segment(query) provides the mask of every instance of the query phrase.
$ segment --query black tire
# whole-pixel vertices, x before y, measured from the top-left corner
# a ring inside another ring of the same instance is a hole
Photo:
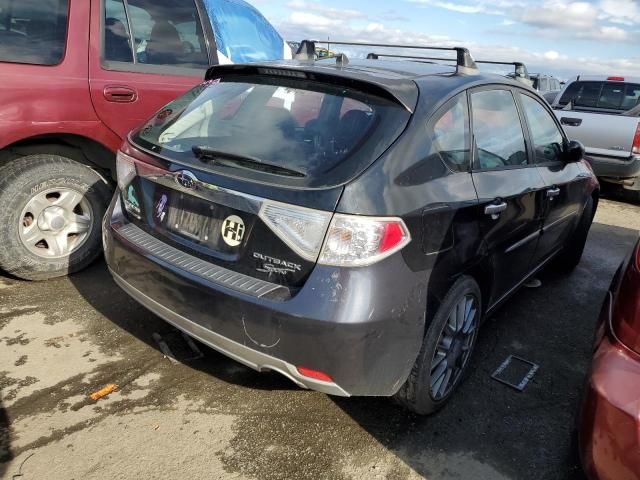
[[[19,278],[29,280],[43,280],[68,274],[84,269],[101,254],[101,221],[109,201],[112,190],[109,184],[97,173],[88,167],[68,158],[56,155],[38,154],[17,158],[0,168],[0,203],[3,207],[0,212],[0,269]],[[77,243],[77,248],[68,255],[55,258],[47,258],[33,253],[22,240],[21,233],[26,221],[33,223],[33,218],[20,218],[29,203],[37,196],[57,189],[61,191],[78,193],[90,212],[87,231],[82,241]]]
[[[458,279],[448,292],[445,297],[428,327],[424,337],[422,347],[408,378],[401,388],[394,396],[395,401],[409,410],[420,415],[425,415],[433,413],[443,407],[466,376],[481,321],[482,310],[481,291],[473,278],[464,276]],[[475,298],[477,311],[473,335],[466,359],[459,374],[454,378],[449,391],[438,399],[432,394],[431,379],[432,363],[435,359],[436,351],[441,340],[441,335],[447,326],[451,314],[459,303],[470,296]]]
[[[555,261],[556,269],[565,273],[571,273],[581,261],[592,222],[594,214],[593,208],[594,208],[593,198],[589,197],[586,203],[580,220],[574,231],[567,240],[562,250]]]

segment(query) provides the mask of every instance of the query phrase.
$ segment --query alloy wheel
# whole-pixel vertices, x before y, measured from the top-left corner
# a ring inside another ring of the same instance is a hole
[[[458,381],[468,361],[477,335],[479,315],[478,300],[473,294],[467,294],[456,303],[449,315],[440,335],[434,355],[431,362],[430,379],[430,395],[436,401],[442,400],[449,394]]]
[[[90,236],[93,225],[93,212],[89,202],[82,193],[70,188],[54,188],[38,193],[29,199],[20,217],[19,236],[22,243],[30,252],[42,258],[53,259],[69,256],[80,248]]]

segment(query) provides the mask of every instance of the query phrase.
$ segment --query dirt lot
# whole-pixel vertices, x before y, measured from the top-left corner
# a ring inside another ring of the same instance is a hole
[[[574,418],[589,360],[594,325],[605,290],[614,272],[636,238],[640,223],[640,207],[608,200],[601,203],[582,264],[569,278],[545,272],[541,288],[523,290],[484,325],[475,355],[475,370],[446,409],[433,417],[421,418],[406,413],[385,399],[341,399],[302,390],[275,374],[258,374],[206,348],[202,358],[174,364],[165,358],[152,336],[157,331],[182,359],[192,355],[185,343],[170,326],[137,305],[114,285],[102,262],[73,277],[42,283],[26,283],[0,276],[0,478],[42,479],[221,478],[241,479],[339,478],[520,479],[580,479],[571,446]],[[540,364],[540,370],[522,394],[490,379],[490,374],[511,353]],[[120,386],[116,392],[95,403],[87,395],[111,382]]]

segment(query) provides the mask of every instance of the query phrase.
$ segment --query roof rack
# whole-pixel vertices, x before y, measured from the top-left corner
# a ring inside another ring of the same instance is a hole
[[[456,59],[452,59],[429,57],[423,57],[427,60],[455,61],[457,66],[457,73],[475,73],[477,69],[476,63],[467,48],[461,47],[418,46],[414,45],[382,44],[358,42],[326,41],[303,40],[295,56],[299,60],[315,60],[315,55],[316,43],[327,44],[327,50],[332,45],[362,46],[367,47],[395,48],[425,50],[452,51],[456,51]],[[383,56],[391,56],[383,54],[369,54],[366,58],[375,58]],[[402,58],[399,54],[395,56]],[[344,54],[342,61],[345,59]],[[404,57],[410,58],[408,55]],[[419,57],[414,58],[419,60]]]
[[[529,73],[525,64],[521,62],[503,62],[497,61],[479,60],[475,63],[487,64],[500,65],[507,65],[514,66],[515,68],[513,75],[516,80],[531,86],[532,82]]]

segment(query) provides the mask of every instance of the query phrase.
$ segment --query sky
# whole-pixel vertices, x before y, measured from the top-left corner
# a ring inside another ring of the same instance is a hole
[[[640,75],[640,0],[597,0],[572,2],[568,0],[403,0],[394,1],[374,0],[325,0],[320,2],[303,0],[249,0],[267,17],[287,40],[315,39],[320,40],[332,39],[337,40],[468,47],[475,59],[525,62],[530,72],[552,74],[564,80],[578,74]],[[353,51],[353,56],[365,53]]]

